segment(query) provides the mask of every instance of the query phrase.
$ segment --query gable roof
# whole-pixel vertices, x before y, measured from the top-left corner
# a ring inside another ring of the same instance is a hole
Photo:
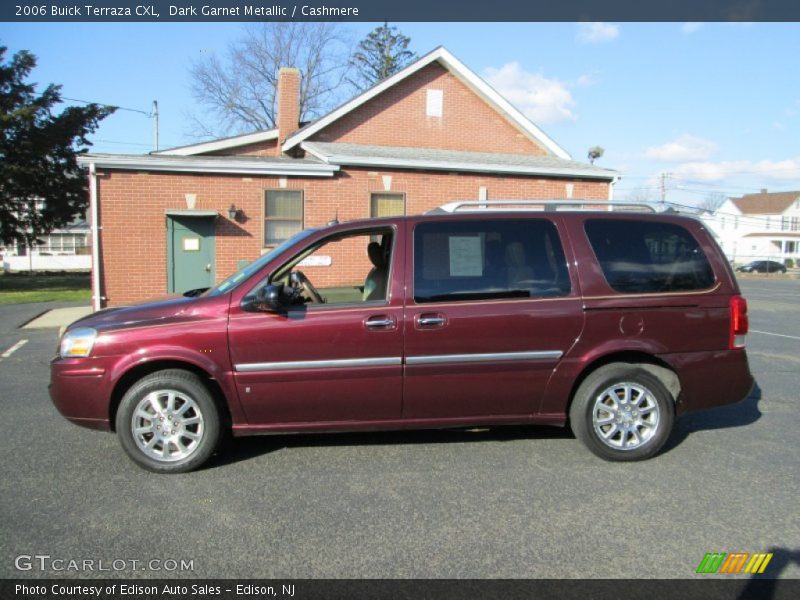
[[[764,192],[745,195],[739,198],[730,198],[731,202],[740,210],[742,214],[781,214],[793,204],[796,200],[800,199],[800,191],[791,191],[789,192],[782,192],[770,193]]]
[[[527,137],[551,155],[566,160],[572,160],[570,154],[545,133],[481,78],[468,68],[444,47],[439,47],[402,70],[389,77],[320,118],[305,125],[290,135],[283,144],[282,151],[287,152],[304,142],[311,136],[348,114],[388,89],[411,76],[435,61],[461,81],[491,107],[506,117],[511,124]],[[265,141],[276,140],[278,136],[278,129],[267,130],[158,151],[151,154],[174,156],[191,156],[239,147]]]
[[[301,147],[310,155],[327,164],[341,166],[355,166],[385,168],[501,173],[521,175],[541,175],[572,178],[577,177],[607,180],[618,178],[618,172],[600,167],[552,156],[492,153],[420,148],[378,146],[346,143],[312,142],[301,142]]]
[[[561,159],[571,160],[570,154],[553,140],[481,78],[468,68],[445,48],[440,46],[410,65],[379,83],[317,120],[296,131],[286,139],[282,147],[282,152],[287,152],[337,120],[398,83],[408,78],[433,62],[437,62],[460,80],[497,111],[506,116],[511,123],[530,139],[542,147],[549,153]]]
[[[239,147],[265,141],[276,140],[278,137],[278,129],[272,129],[263,131],[224,138],[153,152],[151,154],[165,155],[170,156],[189,156]]]

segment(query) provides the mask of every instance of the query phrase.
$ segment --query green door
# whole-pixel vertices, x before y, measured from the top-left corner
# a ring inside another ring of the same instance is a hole
[[[214,217],[204,216],[187,216],[169,215],[167,221],[168,293],[183,293],[192,289],[213,287],[215,278],[215,254]]]

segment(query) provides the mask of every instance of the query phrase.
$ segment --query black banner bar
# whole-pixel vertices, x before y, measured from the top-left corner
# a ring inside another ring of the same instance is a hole
[[[646,580],[637,579],[615,580],[229,580],[135,580],[93,579],[0,580],[0,597],[4,600],[204,600],[208,599],[229,600],[304,600],[329,599],[334,600],[429,599],[478,600],[484,598],[502,598],[506,600],[526,600],[540,598],[611,600],[627,599],[668,600],[719,600],[761,598],[794,600],[800,596],[800,579],[781,580],[754,578],[709,576],[690,580]]]
[[[410,21],[415,22],[594,21],[800,21],[800,2],[794,0],[472,0],[301,0],[297,2],[245,0],[54,0],[11,0],[0,5],[0,20],[10,22],[61,22],[276,21]]]

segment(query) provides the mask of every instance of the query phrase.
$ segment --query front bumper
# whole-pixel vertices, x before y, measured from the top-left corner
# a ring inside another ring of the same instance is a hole
[[[111,429],[110,418],[110,402],[112,387],[108,373],[107,359],[88,357],[86,358],[55,358],[51,363],[51,374],[49,388],[51,400],[61,415],[80,426],[107,431]]]

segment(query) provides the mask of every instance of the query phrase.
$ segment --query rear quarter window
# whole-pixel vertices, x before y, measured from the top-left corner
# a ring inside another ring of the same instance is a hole
[[[623,293],[634,293],[673,292],[703,290],[712,286],[715,280],[714,274],[706,256],[697,241],[689,231],[680,225],[650,221],[589,219],[585,224],[585,231],[607,282],[613,290]]]

